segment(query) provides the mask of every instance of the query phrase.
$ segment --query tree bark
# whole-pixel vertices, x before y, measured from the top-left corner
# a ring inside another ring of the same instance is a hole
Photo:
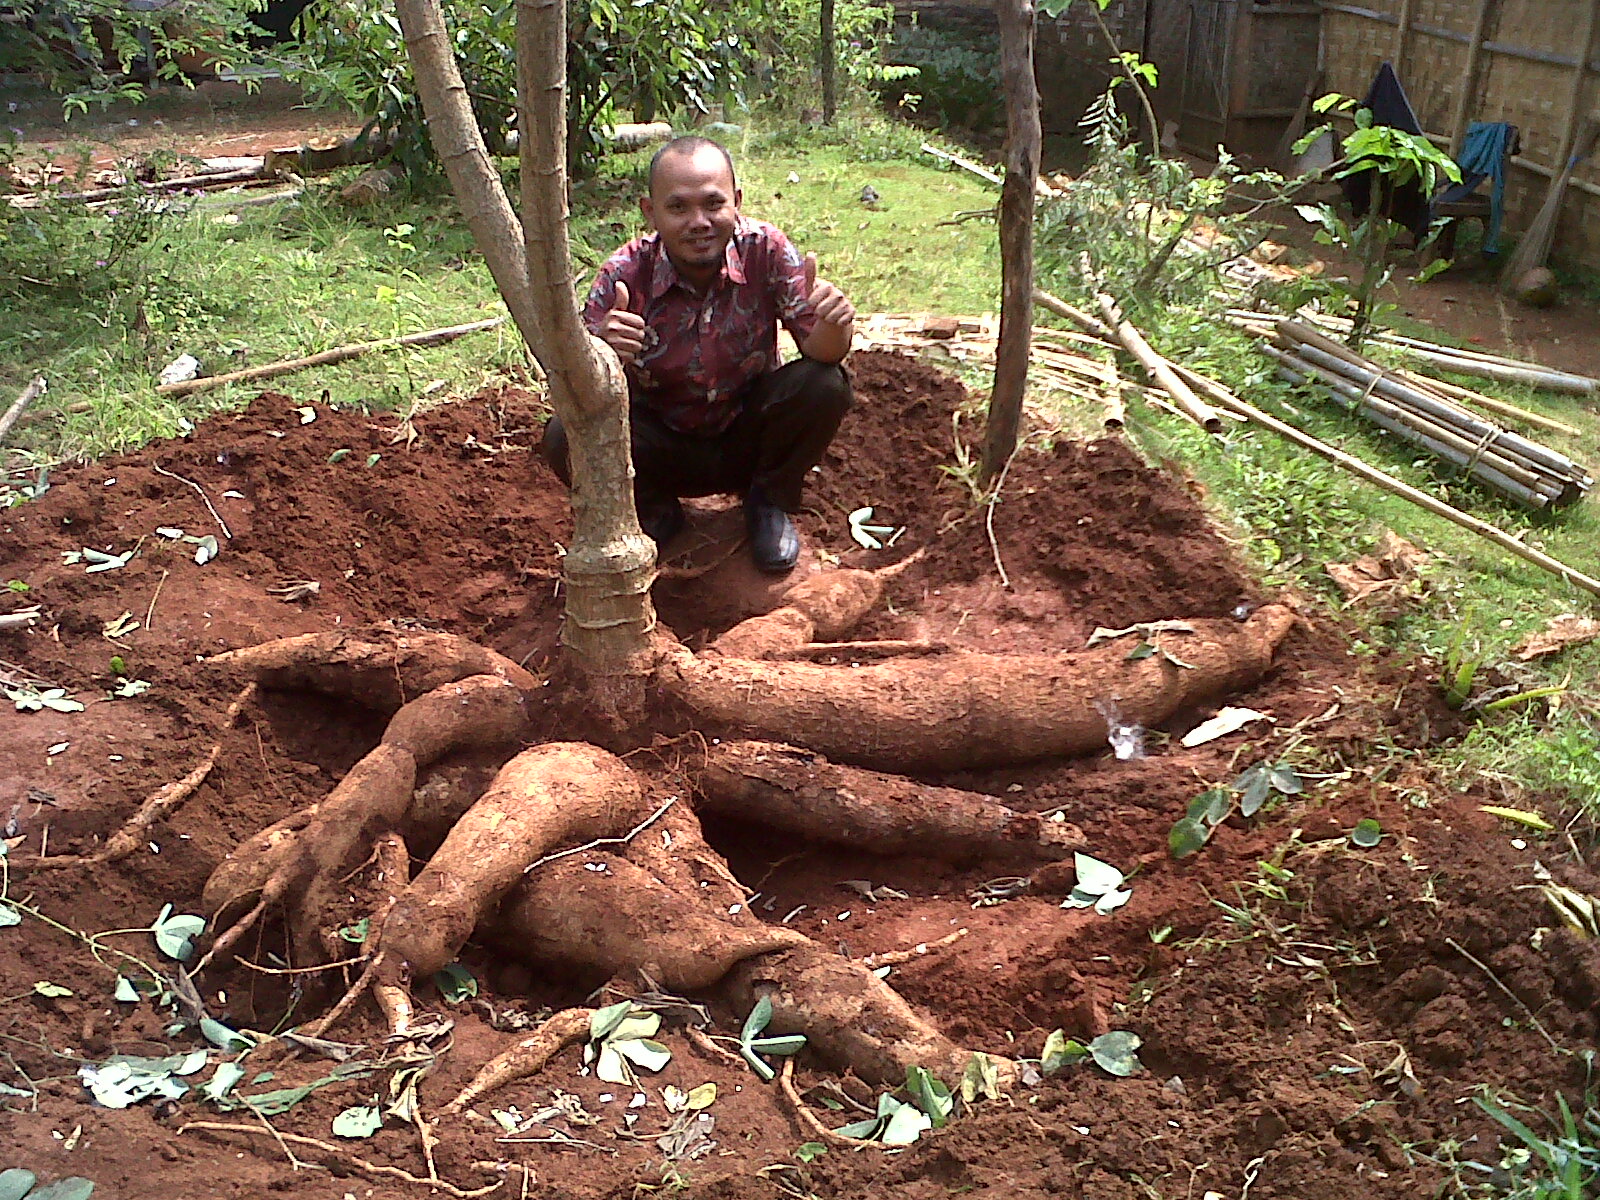
[[[1001,71],[1008,116],[1007,171],[1002,188],[999,223],[1002,258],[1002,296],[999,341],[982,458],[982,480],[986,485],[996,480],[1016,448],[1030,353],[1033,274],[1032,234],[1035,181],[1037,177],[1042,138],[1033,58],[1035,14],[1031,0],[997,0],[1001,56]]]
[[[552,405],[569,432],[575,536],[564,561],[568,592],[562,640],[588,672],[610,674],[645,670],[656,620],[649,592],[655,578],[655,546],[638,525],[633,497],[627,385],[616,353],[585,330],[576,300],[567,235],[566,95],[566,0],[517,0],[517,32],[520,150],[526,259],[535,306],[544,321],[543,338],[534,348],[547,378]]]
[[[835,0],[820,0],[819,11],[819,57],[824,125],[833,126],[837,112],[837,102],[835,36]]]
[[[563,639],[579,668],[589,674],[641,673],[648,659],[655,618],[648,591],[654,578],[654,545],[640,531],[633,505],[625,380],[615,354],[585,332],[573,288],[567,239],[565,123],[565,0],[526,0],[518,5],[519,92],[524,223],[518,221],[476,123],[437,0],[397,0],[397,9],[434,146],[508,309],[546,374],[552,405],[568,429],[573,477],[574,539],[565,559],[568,592]]]

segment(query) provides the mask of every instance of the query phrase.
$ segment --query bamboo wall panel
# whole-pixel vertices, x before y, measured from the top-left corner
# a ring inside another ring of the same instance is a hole
[[[1554,170],[1562,168],[1561,149],[1566,140],[1579,37],[1597,0],[1493,0],[1476,78],[1465,106],[1466,121],[1507,121],[1519,127],[1522,140],[1521,158]],[[1466,79],[1470,40],[1481,0],[1411,0],[1411,28],[1404,60],[1395,65],[1425,131],[1448,138]],[[1329,89],[1361,97],[1381,62],[1393,59],[1402,0],[1349,0],[1347,6],[1379,14],[1379,18],[1331,9],[1323,10],[1323,40]],[[1600,267],[1600,196],[1576,187],[1569,191],[1557,240],[1557,253]],[[1550,180],[1544,175],[1514,167],[1508,181],[1507,229],[1513,233],[1527,226],[1543,203]],[[1600,112],[1600,46],[1587,47],[1579,115]],[[1600,165],[1593,157],[1576,171],[1574,178],[1600,188]]]

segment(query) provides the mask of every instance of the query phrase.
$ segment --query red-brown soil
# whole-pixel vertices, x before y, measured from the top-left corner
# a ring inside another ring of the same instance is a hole
[[[1485,1083],[1553,1111],[1555,1092],[1582,1090],[1582,1061],[1553,1053],[1523,1007],[1564,1047],[1595,1044],[1600,952],[1555,927],[1532,883],[1537,859],[1574,887],[1597,890],[1552,841],[1516,846],[1471,782],[1428,779],[1404,753],[1452,731],[1424,670],[1352,657],[1337,625],[1310,606],[1269,678],[1238,701],[1276,720],[1191,750],[1175,739],[1208,711],[1150,732],[1148,758],[1122,763],[1109,754],[928,780],[990,793],[1021,810],[1064,813],[1100,857],[1135,875],[1131,903],[1108,917],[1058,908],[1071,871],[1045,870],[1023,897],[975,909],[968,893],[1002,868],[871,857],[709,819],[706,834],[756,894],[753,908],[853,957],[969,934],[893,969],[888,981],[960,1043],[1006,1057],[1035,1056],[1054,1027],[1082,1040],[1114,1028],[1140,1034],[1145,1073],[1123,1080],[1080,1066],[980,1106],[903,1153],[833,1151],[807,1164],[793,1156],[812,1136],[774,1087],[695,1048],[672,1021],[661,1036],[675,1055],[633,1110],[630,1092],[581,1075],[577,1049],[438,1128],[440,1174],[465,1189],[506,1181],[496,1196],[637,1197],[679,1175],[694,1196],[1095,1197],[1250,1195],[1258,1200],[1432,1196],[1443,1183],[1442,1142],[1483,1163],[1498,1162],[1496,1127],[1464,1098]],[[44,606],[38,628],[0,633],[0,659],[79,696],[86,712],[0,713],[0,813],[10,821],[9,896],[84,934],[149,924],[165,902],[192,913],[209,871],[236,842],[327,792],[381,732],[381,717],[313,694],[264,693],[244,710],[206,784],[129,860],[96,870],[29,870],[32,855],[93,847],[154,788],[185,773],[206,750],[237,684],[199,661],[217,651],[295,633],[380,622],[466,634],[542,672],[557,647],[559,549],[570,536],[566,497],[533,451],[542,417],[536,397],[510,387],[418,416],[412,432],[390,415],[333,410],[276,394],[139,453],[57,472],[44,498],[0,513],[0,578],[29,584],[0,607]],[[854,360],[860,402],[817,478],[802,525],[810,550],[869,566],[924,548],[862,636],[927,637],[993,651],[1079,648],[1096,625],[1230,614],[1266,598],[1180,482],[1150,469],[1118,440],[1066,444],[1016,458],[988,535],[984,511],[946,470],[960,385],[911,360],[870,353]],[[362,1172],[301,1147],[339,1177],[297,1171],[268,1135],[179,1132],[185,1121],[248,1121],[199,1099],[97,1108],[75,1076],[79,1061],[199,1046],[194,1031],[167,1036],[168,1010],[110,1000],[116,964],[30,915],[0,936],[0,1082],[37,1095],[4,1097],[5,1165],[96,1180],[98,1197],[419,1196],[426,1188]],[[455,1022],[451,1048],[422,1086],[423,1111],[433,1112],[514,1035],[507,1016],[582,1003],[604,980],[530,969],[491,944],[471,944],[463,957],[483,986],[479,998],[452,1008],[425,982],[418,1002]],[[775,603],[780,589],[726,553],[731,510],[703,506],[656,593],[663,620],[692,645]],[[1199,855],[1174,862],[1166,835],[1195,794],[1250,763],[1288,753],[1308,778],[1307,792],[1248,821],[1234,815]],[[265,1030],[307,1022],[339,992],[323,975],[268,975],[233,966],[199,980],[209,1007],[237,1027]],[[713,1152],[667,1170],[656,1137],[668,1121],[659,1088],[717,1082]],[[540,1109],[558,1091],[576,1095],[598,1123],[554,1125],[587,1145],[500,1141],[489,1108]],[[383,1073],[320,1089],[273,1123],[281,1130],[331,1141],[330,1118],[388,1087]],[[370,1140],[341,1143],[351,1155],[425,1174],[416,1130],[393,1118]],[[850,541],[845,514],[867,503],[905,532],[889,552],[866,552]],[[669,786],[696,750],[684,736],[629,759],[658,786]],[[331,1032],[378,1057],[381,1022],[363,1011]],[[89,575],[63,551],[140,549],[123,568]],[[321,1078],[332,1064],[301,1057],[246,1094]],[[154,533],[166,525],[220,537],[214,562]],[[137,699],[109,699],[112,654],[152,688]],[[1369,815],[1386,833],[1376,850],[1353,850],[1343,835]],[[262,965],[288,948],[272,924],[245,952]],[[266,592],[290,580],[317,580],[318,595],[290,603]],[[872,904],[841,882],[865,879],[908,895]],[[104,942],[156,962],[151,936],[134,932]],[[104,630],[124,612],[147,626],[111,642]],[[716,1034],[735,1034],[743,1015],[713,1004]],[[802,1054],[802,1083],[830,1078],[829,1065]],[[65,998],[34,993],[41,979],[73,989]]]

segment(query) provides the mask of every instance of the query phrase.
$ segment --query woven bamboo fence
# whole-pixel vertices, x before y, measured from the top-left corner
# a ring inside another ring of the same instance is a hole
[[[1426,133],[1443,147],[1453,148],[1472,121],[1507,121],[1519,127],[1523,147],[1508,178],[1506,228],[1514,234],[1527,226],[1543,202],[1551,177],[1565,165],[1573,140],[1586,117],[1600,114],[1600,0],[1323,0],[1323,37],[1328,89],[1361,98],[1382,61],[1392,61]],[[1593,156],[1577,170],[1567,194],[1556,239],[1557,255],[1600,268],[1600,156]]]

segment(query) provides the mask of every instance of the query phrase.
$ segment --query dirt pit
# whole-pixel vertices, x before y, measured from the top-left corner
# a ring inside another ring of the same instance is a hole
[[[1442,1144],[1491,1168],[1500,1161],[1498,1127],[1465,1099],[1487,1084],[1554,1111],[1554,1092],[1582,1090],[1582,1061],[1551,1049],[1595,1044],[1600,951],[1561,929],[1532,884],[1537,859],[1588,893],[1597,881],[1556,865],[1561,852],[1478,811],[1498,796],[1421,776],[1403,753],[1452,732],[1425,673],[1351,656],[1341,632],[1313,611],[1282,646],[1266,679],[1229,699],[1273,718],[1193,749],[1177,740],[1216,709],[1186,711],[1145,734],[1147,752],[931,775],[921,782],[973,790],[1083,829],[1089,851],[1131,876],[1132,900],[1110,915],[1060,907],[1072,872],[1047,866],[1015,897],[977,907],[973,893],[1012,891],[995,863],[870,856],[707,815],[704,832],[748,891],[751,911],[850,959],[928,946],[893,965],[885,981],[958,1044],[1005,1059],[1038,1058],[1051,1029],[1083,1041],[1115,1029],[1138,1034],[1143,1071],[1123,1079],[1080,1064],[982,1103],[902,1152],[833,1147],[807,1162],[795,1150],[819,1139],[779,1089],[687,1033],[680,1009],[662,1027],[671,1062],[624,1088],[586,1074],[577,1048],[432,1128],[434,1165],[456,1193],[629,1198],[676,1186],[698,1196],[1095,1197],[1411,1198],[1447,1186]],[[320,1083],[270,1123],[337,1149],[277,1141],[247,1107],[223,1112],[197,1089],[115,1110],[95,1105],[76,1072],[115,1054],[163,1056],[207,1044],[166,1007],[111,999],[124,952],[168,968],[148,931],[87,937],[149,924],[167,903],[192,914],[209,873],[238,842],[326,794],[383,733],[383,716],[312,693],[263,690],[219,733],[240,681],[202,662],[209,654],[298,633],[389,624],[470,636],[542,675],[554,666],[561,616],[558,561],[571,532],[565,495],[533,450],[543,418],[536,397],[511,387],[415,418],[334,410],[276,394],[140,453],[58,472],[43,499],[0,513],[0,580],[25,584],[4,610],[41,605],[37,627],[0,632],[0,666],[12,684],[67,688],[85,711],[0,712],[0,810],[8,819],[7,893],[23,920],[0,930],[0,1025],[6,1165],[95,1180],[97,1198],[426,1195],[429,1170],[416,1126],[393,1114],[367,1139],[334,1136],[337,1113],[392,1100],[382,1020],[364,1003],[330,1031],[344,1065],[309,1050],[260,1070],[247,1058],[239,1096]],[[1018,455],[990,524],[948,466],[961,386],[914,361],[869,353],[854,360],[859,401],[810,491],[805,569],[890,563],[922,550],[855,637],[931,641],[999,654],[1079,650],[1097,627],[1186,618],[1232,618],[1269,600],[1187,491],[1113,439]],[[450,1004],[429,980],[414,987],[424,1018],[448,1022],[418,1094],[424,1118],[434,1115],[475,1071],[549,1012],[643,990],[646,984],[526,964],[499,944],[471,942],[461,956],[478,993]],[[778,601],[783,587],[744,566],[736,509],[699,505],[655,592],[662,621],[693,648]],[[241,960],[198,977],[199,1001],[228,1026],[272,1033],[308,1023],[346,990],[349,970],[296,973],[282,927],[268,920],[241,945]],[[1247,820],[1234,813],[1199,854],[1175,862],[1167,834],[1199,792],[1288,753],[1306,785]],[[206,782],[128,858],[99,868],[38,870],[30,859],[96,847],[157,787],[188,772],[221,741]],[[828,1126],[845,1125],[868,1091],[807,1049],[797,1059],[796,1081]],[[708,731],[668,730],[628,761],[652,789],[679,785]],[[882,552],[852,541],[846,514],[865,505],[902,534]],[[718,1087],[697,1128],[667,1110],[663,1088]],[[714,1038],[736,1036],[745,1016],[715,995],[706,1000]],[[94,574],[67,557],[86,548],[132,559]],[[1365,816],[1385,832],[1376,849],[1356,850],[1345,836]],[[217,557],[197,564],[198,545],[158,531],[217,538]],[[542,1119],[508,1134],[490,1110]],[[142,695],[111,699],[121,679],[149,682]],[[231,1053],[213,1049],[196,1085]]]

